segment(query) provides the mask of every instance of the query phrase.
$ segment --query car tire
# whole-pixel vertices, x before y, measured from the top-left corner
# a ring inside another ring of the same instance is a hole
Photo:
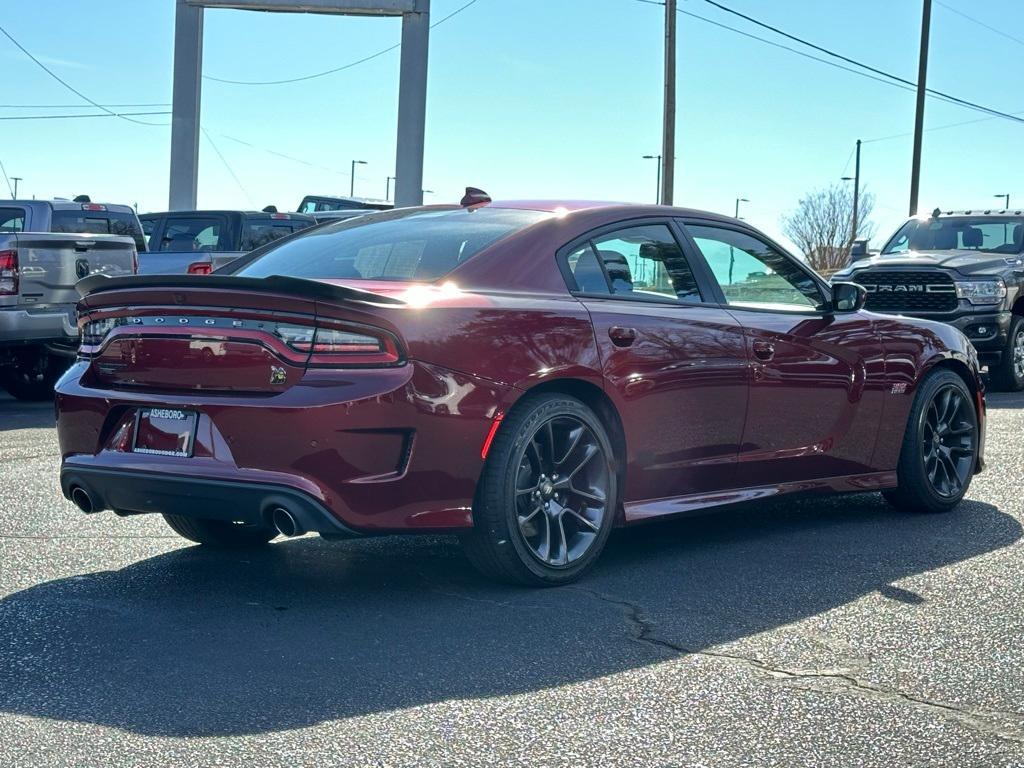
[[[1013,314],[1008,332],[1008,341],[998,365],[990,368],[990,377],[994,389],[1013,392],[1024,390],[1024,317]]]
[[[929,374],[919,385],[904,434],[897,471],[898,487],[883,491],[884,497],[896,508],[904,511],[936,513],[949,511],[958,505],[968,490],[977,462],[979,431],[977,408],[974,396],[959,375],[948,369],[938,369]]]
[[[12,367],[0,370],[0,384],[10,395],[19,400],[41,402],[54,399],[54,386],[67,367],[52,355],[42,354],[23,357]]]
[[[265,545],[277,535],[277,531],[268,526],[235,523],[227,521],[206,519],[169,514],[162,514],[163,518],[172,530],[190,541],[215,548],[234,549],[251,548]]]
[[[591,409],[575,398],[555,393],[527,396],[503,419],[490,447],[473,506],[474,528],[461,537],[470,562],[486,576],[503,582],[536,586],[555,586],[572,582],[595,563],[607,540],[618,508],[618,483],[612,445],[603,423]]]

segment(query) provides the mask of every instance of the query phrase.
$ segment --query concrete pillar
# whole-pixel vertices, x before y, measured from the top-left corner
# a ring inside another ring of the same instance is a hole
[[[429,29],[429,0],[422,0],[422,12],[403,13],[402,25],[399,98],[397,126],[395,205],[399,207],[421,205],[423,200],[423,170]]]
[[[173,73],[170,174],[169,181],[169,210],[182,210],[195,209],[197,205],[198,163],[200,135],[200,116],[203,28],[203,7],[186,4],[186,0],[176,0]]]

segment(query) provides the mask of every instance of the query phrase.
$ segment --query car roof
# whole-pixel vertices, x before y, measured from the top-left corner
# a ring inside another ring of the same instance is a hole
[[[1024,215],[1024,209],[970,209],[968,210],[954,210],[944,211],[938,210],[939,217],[960,217],[964,216],[991,217],[1019,216]],[[930,214],[917,216],[912,218],[926,219],[935,217],[935,210]]]
[[[289,211],[281,211],[273,212],[250,210],[208,209],[203,210],[188,210],[153,212],[149,212],[139,215],[140,219],[149,217],[164,216],[171,214],[194,215],[214,215],[237,214],[249,216],[270,217],[275,216],[285,216],[291,219],[315,221],[312,215]]]
[[[57,210],[88,210],[82,206],[95,205],[100,205],[108,210],[118,212],[134,212],[134,208],[126,204],[118,204],[98,202],[83,203],[65,199],[34,199],[30,200],[26,199],[16,199],[18,200],[3,201],[0,205],[5,206],[19,206],[48,205]]]
[[[621,213],[627,216],[634,215],[663,215],[689,217],[727,221],[734,221],[733,217],[698,209],[650,204],[587,200],[497,200],[482,204],[489,207],[544,211],[554,213],[564,212],[569,213],[600,210],[610,213]]]

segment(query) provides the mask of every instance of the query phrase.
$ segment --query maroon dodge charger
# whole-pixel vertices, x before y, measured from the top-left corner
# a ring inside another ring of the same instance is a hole
[[[80,283],[81,354],[57,386],[62,491],[85,512],[160,513],[174,530],[191,541],[222,547],[261,546],[276,537],[316,532],[327,538],[422,532],[457,532],[475,566],[500,579],[543,585],[570,582],[596,561],[613,527],[791,492],[880,491],[898,509],[937,512],[956,507],[983,463],[985,402],[974,349],[962,334],[944,324],[866,313],[862,287],[828,283],[758,231],[735,219],[679,208],[580,202],[502,202],[470,197],[462,205],[389,210],[313,228],[262,248],[212,276],[92,277]]]

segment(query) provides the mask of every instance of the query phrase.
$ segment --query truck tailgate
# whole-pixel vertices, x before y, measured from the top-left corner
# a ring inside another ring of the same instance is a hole
[[[136,248],[132,238],[107,235],[84,235],[72,236],[56,233],[50,234],[23,232],[13,236],[17,252],[20,288],[19,303],[36,306],[76,303],[79,297],[74,285],[81,279],[91,275],[124,276],[135,273]]]

